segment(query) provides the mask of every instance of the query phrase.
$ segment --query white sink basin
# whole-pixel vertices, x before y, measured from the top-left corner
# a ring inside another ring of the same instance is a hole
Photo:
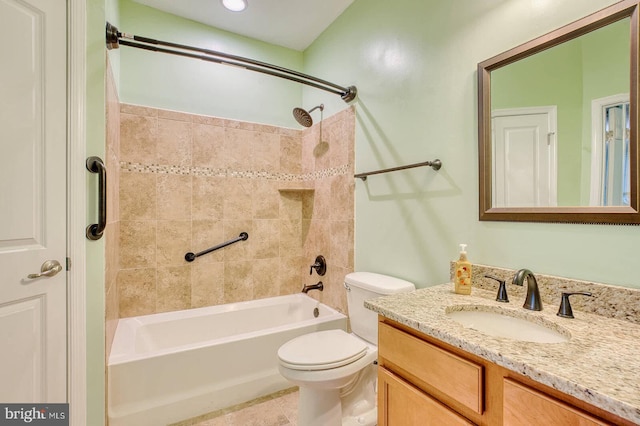
[[[515,312],[504,310],[483,310],[479,307],[469,306],[455,306],[447,309],[446,315],[466,328],[472,329],[491,336],[521,341],[541,343],[558,343],[570,341],[570,333],[561,327],[540,318],[536,318],[537,323],[515,316]]]

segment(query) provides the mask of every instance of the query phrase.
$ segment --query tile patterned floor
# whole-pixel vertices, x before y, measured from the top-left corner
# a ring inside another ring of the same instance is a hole
[[[171,425],[172,426],[297,426],[297,411],[298,393],[297,388],[292,388],[239,405],[231,407]]]

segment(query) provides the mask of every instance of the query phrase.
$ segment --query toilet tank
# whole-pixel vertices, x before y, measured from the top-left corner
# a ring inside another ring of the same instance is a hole
[[[347,301],[348,311],[352,332],[369,342],[377,345],[378,319],[378,314],[364,307],[365,300],[396,293],[408,292],[415,289],[414,284],[398,278],[370,272],[353,272],[345,276],[345,281],[344,285],[347,292]]]

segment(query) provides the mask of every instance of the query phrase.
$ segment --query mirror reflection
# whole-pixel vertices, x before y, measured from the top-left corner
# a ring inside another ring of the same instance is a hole
[[[628,206],[630,201],[629,184],[630,173],[629,162],[630,123],[629,119],[630,67],[630,18],[626,18],[491,71],[492,187],[492,207]]]
[[[638,89],[640,82],[638,59],[638,41],[639,0],[622,0],[606,8],[484,61],[478,64],[479,219],[490,221],[530,221],[580,223],[640,224],[640,177],[638,171]]]

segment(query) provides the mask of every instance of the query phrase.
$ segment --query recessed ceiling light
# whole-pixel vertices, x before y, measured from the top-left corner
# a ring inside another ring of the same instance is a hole
[[[247,0],[222,0],[222,3],[224,7],[231,11],[235,12],[239,12],[244,10],[247,6],[248,5]]]

